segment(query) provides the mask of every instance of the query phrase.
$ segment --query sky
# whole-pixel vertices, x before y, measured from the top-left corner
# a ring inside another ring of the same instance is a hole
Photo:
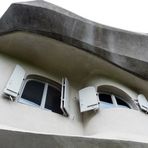
[[[143,33],[148,33],[148,18],[147,20],[148,12],[148,0],[45,0],[51,3],[55,4],[73,12],[83,17],[91,20],[101,24],[126,30],[131,31]],[[10,5],[11,3],[28,1],[30,0],[0,0],[0,17],[1,17]]]

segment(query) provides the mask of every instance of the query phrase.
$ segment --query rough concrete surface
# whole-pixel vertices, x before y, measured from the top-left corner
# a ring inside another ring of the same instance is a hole
[[[58,40],[76,47],[96,55],[117,66],[140,77],[144,79],[148,79],[148,47],[148,36],[145,34],[140,34],[121,30],[98,24],[78,16],[72,13],[47,2],[43,1],[31,1],[33,2],[19,3],[12,4],[3,16],[0,21],[0,37],[2,38],[4,34],[6,34],[17,31],[31,32],[36,34],[40,34]]]
[[[0,130],[0,144],[1,148],[13,148],[11,147],[20,148],[25,148],[29,147],[34,148],[47,148],[51,147],[58,148],[86,148],[84,147],[91,148],[108,148],[106,147],[113,148],[147,148],[148,146],[148,144],[146,143],[142,143],[129,141],[105,139],[96,139],[89,137],[79,137],[67,136],[49,135],[38,134],[16,131]]]

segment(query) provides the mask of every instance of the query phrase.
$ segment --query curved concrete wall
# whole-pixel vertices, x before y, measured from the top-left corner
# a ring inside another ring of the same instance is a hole
[[[35,1],[27,3],[12,4],[0,21],[0,52],[5,54],[0,54],[0,127],[13,127],[21,131],[13,131],[0,130],[0,144],[4,145],[12,148],[14,140],[18,140],[17,148],[20,145],[27,146],[31,143],[31,147],[48,147],[52,145],[59,147],[99,147],[103,148],[108,147],[143,147],[147,147],[147,128],[148,120],[147,115],[139,111],[137,105],[134,109],[138,110],[116,108],[112,109],[101,109],[97,112],[80,113],[78,101],[78,90],[87,86],[94,86],[96,89],[100,86],[112,86],[119,89],[129,97],[133,103],[139,93],[142,93],[148,97],[148,82],[144,80],[148,78],[148,51],[148,36],[143,34],[139,34],[125,31],[101,25],[87,20],[58,7],[43,1]],[[67,118],[58,114],[45,110],[22,104],[4,99],[3,90],[16,64],[19,64],[26,70],[27,74],[34,74],[41,75],[60,83],[62,76],[68,76],[71,83],[70,110],[70,116]],[[56,136],[50,134],[65,135],[63,136]],[[30,141],[36,139],[38,143]],[[80,137],[70,137],[76,135]],[[43,135],[36,133],[43,133]],[[139,76],[143,79],[136,77]],[[28,133],[22,131],[28,131]],[[133,141],[139,141],[139,143]],[[8,143],[5,138],[9,141]]]
[[[137,109],[134,102],[137,98],[137,92],[118,82],[104,77],[105,78],[97,77],[93,78],[84,85],[89,86],[93,86],[97,89],[103,87],[103,91],[108,91],[107,89],[105,90],[105,88],[110,88],[110,90],[113,94],[116,93],[120,96],[121,94],[122,98],[125,94],[129,96],[130,100],[127,99],[126,101],[130,102],[131,105],[133,101],[133,108],[135,108],[135,111],[134,109],[114,108],[110,109],[106,109],[100,108],[98,111],[94,112],[89,112],[83,113],[83,117],[84,135],[88,135],[94,137],[98,137],[107,138],[105,137],[112,138],[122,139],[141,140],[147,140],[147,133],[148,131],[146,129],[148,120],[147,116],[148,115],[141,112],[140,112],[138,108]]]
[[[60,79],[53,75],[36,67],[22,62],[1,54],[0,57],[0,69],[2,70],[0,73],[0,117],[1,115],[0,124],[2,126],[11,127],[15,129],[23,130],[27,131],[48,134],[66,135],[70,136],[75,135],[83,136],[91,137],[99,139],[110,139],[123,140],[140,141],[142,142],[147,140],[147,126],[148,120],[147,115],[139,111],[134,110],[130,109],[101,109],[97,112],[92,111],[87,113],[83,113],[83,114],[79,112],[79,105],[76,99],[78,96],[78,90],[80,86],[78,88],[71,86],[70,117],[67,118],[55,113],[30,106],[24,105],[17,102],[12,102],[8,100],[3,98],[3,90],[16,64],[19,64],[26,70],[27,74],[38,74],[46,77],[56,81],[60,83]],[[124,85],[109,79],[98,77],[100,78],[95,78],[87,81],[87,85],[92,85],[97,88],[99,86],[104,85],[108,85],[113,86],[119,88],[125,92],[133,99],[137,98],[137,93]],[[81,84],[81,88],[85,86]]]
[[[98,112],[94,113],[87,113],[83,116],[83,120],[84,126],[85,135],[89,135],[93,137],[110,138],[114,138],[124,140],[128,140],[128,139],[137,141],[140,140],[148,140],[147,135],[148,132],[147,127],[148,119],[146,114],[142,114],[141,112],[130,109],[125,109],[118,108],[114,109],[100,109]]]

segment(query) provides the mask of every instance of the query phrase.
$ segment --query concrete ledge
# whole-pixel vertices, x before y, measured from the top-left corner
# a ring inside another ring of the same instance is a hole
[[[54,135],[50,135],[35,133],[28,133],[30,132],[11,130],[1,129],[0,132],[0,142],[1,148],[13,148],[11,147],[20,148],[27,148],[25,147],[34,148],[39,148],[43,147],[46,148],[50,147],[59,148],[86,148],[84,147],[93,148],[97,148],[99,147],[104,148],[108,147],[113,148],[118,147],[122,148],[126,147],[135,148],[146,148],[148,147],[148,143],[146,142],[139,142],[122,140],[108,139],[102,139],[98,138],[98,139],[91,137],[82,137],[72,136]]]

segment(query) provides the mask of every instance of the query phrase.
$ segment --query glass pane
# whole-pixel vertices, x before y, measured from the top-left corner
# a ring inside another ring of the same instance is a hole
[[[110,94],[101,93],[100,95],[99,93],[100,107],[101,108],[114,108],[115,106],[112,101],[111,96]]]
[[[54,112],[61,114],[63,114],[62,110],[60,108],[61,92],[61,91],[51,86],[48,86],[47,96],[46,99],[45,108],[49,109]]]
[[[103,93],[99,94],[99,96],[100,101],[101,101],[109,103],[113,103],[111,97],[111,95],[110,94],[106,94]]]
[[[115,96],[118,106],[119,107],[130,108],[130,106],[125,102],[121,99],[119,97]]]
[[[44,85],[46,84],[33,80],[31,80],[27,82],[23,91],[23,93],[21,97],[22,98],[34,103],[40,105],[41,103],[43,93],[44,89]]]

